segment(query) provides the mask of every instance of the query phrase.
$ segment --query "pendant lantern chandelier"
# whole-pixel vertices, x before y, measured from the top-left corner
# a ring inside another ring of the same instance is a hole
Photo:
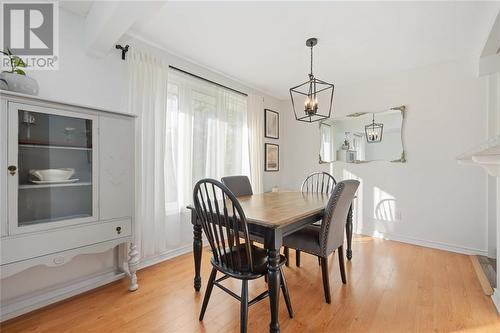
[[[374,118],[374,112],[372,115],[372,123],[365,126],[365,130],[366,138],[368,143],[377,143],[382,141],[383,128],[383,124],[381,123],[375,123]]]
[[[296,120],[307,122],[313,122],[322,120],[330,117],[333,101],[334,85],[316,78],[313,73],[313,48],[317,43],[317,38],[309,38],[306,42],[306,46],[310,48],[310,67],[309,80],[290,89],[290,94]],[[302,104],[304,107],[302,110]]]

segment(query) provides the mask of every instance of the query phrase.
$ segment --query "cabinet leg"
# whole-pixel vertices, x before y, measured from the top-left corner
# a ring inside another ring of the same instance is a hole
[[[139,253],[137,250],[136,246],[132,243],[130,243],[129,252],[128,251],[129,258],[128,263],[128,267],[130,282],[129,291],[133,291],[137,290],[139,286],[137,282],[137,274],[136,276],[137,267],[139,263],[140,259],[139,258]]]

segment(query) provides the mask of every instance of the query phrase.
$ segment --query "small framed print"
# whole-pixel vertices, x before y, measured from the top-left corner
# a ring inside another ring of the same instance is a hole
[[[275,144],[267,143],[265,143],[265,167],[264,171],[279,171],[279,145]]]
[[[267,109],[265,109],[265,136],[266,138],[279,139],[279,114],[278,112]]]

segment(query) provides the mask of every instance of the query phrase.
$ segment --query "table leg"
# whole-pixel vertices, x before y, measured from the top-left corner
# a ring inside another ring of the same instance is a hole
[[[348,213],[346,224],[347,249],[346,254],[348,260],[352,260],[352,245],[353,225],[352,217],[353,215],[352,208],[352,204],[351,203]]]
[[[195,291],[200,291],[201,285],[201,278],[200,271],[201,267],[202,251],[202,227],[196,217],[196,213],[193,211],[191,211],[191,220],[193,227],[193,252],[195,268],[194,287]]]
[[[280,258],[279,253],[276,249],[268,250],[269,263],[268,280],[270,303],[271,311],[271,315],[270,332],[275,333],[280,332],[279,319],[279,309],[280,287],[281,283],[280,279],[279,262]]]
[[[279,263],[280,263],[280,250],[282,243],[282,235],[280,229],[273,229],[268,231],[265,237],[264,243],[268,256],[268,283],[271,313],[270,332],[272,333],[276,333],[280,332],[279,317],[279,304],[281,280]]]

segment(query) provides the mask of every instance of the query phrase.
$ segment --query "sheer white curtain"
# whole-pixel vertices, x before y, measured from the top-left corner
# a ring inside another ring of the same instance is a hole
[[[192,191],[195,183],[200,179],[208,177],[218,179],[224,176],[241,174],[246,175],[250,174],[247,116],[247,100],[245,96],[202,80],[171,70],[169,74],[168,93],[166,144],[166,190],[167,214],[173,223],[185,221],[185,206],[192,202]]]
[[[142,259],[154,260],[189,249],[192,243],[192,230],[186,206],[192,202],[192,190],[196,181],[206,177],[219,179],[227,175],[250,175],[250,149],[255,149],[249,142],[248,122],[258,124],[259,132],[258,137],[262,138],[263,121],[247,115],[247,97],[237,93],[168,68],[167,64],[151,55],[131,49],[128,58],[130,70],[130,110],[138,116],[136,126],[136,240]],[[261,170],[258,174],[250,179],[260,179],[257,183],[252,183],[256,190],[261,179]],[[262,117],[263,106],[254,106],[260,110],[254,114]],[[259,157],[264,153],[256,153]],[[259,163],[260,171],[263,163]]]
[[[264,134],[264,105],[262,96],[254,95],[248,95],[248,117],[249,139],[250,170],[252,188],[254,193],[263,193],[263,176],[264,154],[264,144],[263,140]]]
[[[168,66],[161,60],[149,54],[138,51],[132,48],[127,55],[130,75],[129,94],[129,103],[130,111],[138,116],[136,120],[136,239],[137,246],[142,258],[153,257],[166,251],[167,247],[167,241],[165,235],[167,231],[165,209],[165,167],[164,163],[165,149],[165,122],[167,99],[167,82]]]

